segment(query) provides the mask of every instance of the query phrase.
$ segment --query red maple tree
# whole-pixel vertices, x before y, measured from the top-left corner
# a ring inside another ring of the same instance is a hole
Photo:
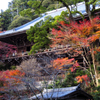
[[[22,77],[26,74],[18,70],[7,70],[5,71],[0,71],[0,85],[2,85],[0,88],[1,91],[3,88],[4,87],[8,87],[9,89],[9,84],[15,85],[16,84],[22,81],[18,78],[21,77]]]
[[[21,82],[21,78],[25,76],[25,73],[18,70],[7,70],[5,71],[0,71],[0,91],[5,92],[5,93],[9,91],[8,90],[12,87],[17,86],[17,84],[21,84],[22,80]],[[1,95],[0,93],[0,100],[2,100],[3,97],[5,97],[5,95]],[[8,97],[7,98],[8,100]]]
[[[85,64],[85,66],[80,66],[75,60],[66,58],[60,58],[56,60],[54,60],[54,67],[58,69],[62,69],[63,67],[63,65],[73,64],[73,65],[70,69],[72,72],[76,70],[78,65],[82,69],[83,69],[87,70],[90,74],[94,85],[97,86],[98,86],[98,74],[96,70],[97,65],[96,64],[95,54],[98,52],[95,52],[100,50],[99,44],[100,30],[100,28],[99,17],[95,17],[97,18],[92,19],[90,23],[90,21],[86,21],[86,20],[82,22],[79,23],[81,24],[75,23],[77,22],[72,22],[68,25],[64,23],[64,21],[60,23],[60,26],[58,26],[58,29],[52,29],[53,38],[52,36],[51,40],[52,38],[52,43],[51,47],[58,47],[62,45],[64,46],[69,45],[70,45],[66,50],[65,48],[65,52],[70,56],[68,57],[74,57],[80,55],[81,55],[82,58],[83,56],[83,60]],[[83,75],[85,76],[78,76],[77,78],[78,82],[83,82],[81,81],[87,79],[88,81],[88,79],[87,75]],[[93,63],[93,68],[91,67],[92,65]]]
[[[17,52],[17,47],[13,45],[5,43],[0,41],[0,56],[1,60],[3,56],[5,57],[9,57],[9,55],[12,55],[16,50]]]

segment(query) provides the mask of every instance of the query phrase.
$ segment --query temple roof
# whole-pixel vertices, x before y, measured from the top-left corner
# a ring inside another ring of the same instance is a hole
[[[60,8],[55,10],[49,11],[43,14],[41,14],[41,17],[39,17],[23,25],[10,30],[6,31],[2,33],[0,33],[0,38],[6,37],[18,34],[20,34],[26,31],[27,30],[29,30],[31,26],[33,26],[38,22],[42,20],[44,20],[45,17],[50,15],[50,16],[54,17],[61,14],[62,11],[66,11],[67,10],[66,7],[62,7],[64,8]],[[85,8],[85,3],[83,2],[79,3],[77,5],[77,10],[81,12],[83,15],[87,14]],[[73,5],[69,8],[74,10],[75,8],[75,6]],[[96,5],[96,9],[100,8],[100,5]],[[78,14],[72,16],[76,17],[81,16]],[[90,7],[92,10],[92,5]]]
[[[49,89],[44,89],[43,92],[43,97],[46,99],[48,99],[52,97],[53,98],[59,98],[71,93],[77,90],[78,86],[75,86],[71,87],[63,88]],[[38,95],[31,97],[30,100],[35,99],[36,99],[36,96],[39,98],[39,99],[42,98],[41,94],[36,94]]]
[[[93,98],[93,97],[82,90],[81,91],[80,85],[79,83],[79,85],[71,87],[62,88],[50,89],[44,89],[41,96],[41,93],[36,95],[29,98],[31,100],[36,100],[36,96],[39,100],[40,99],[44,98],[44,100],[46,99],[46,100],[51,98],[55,100],[56,98],[57,100],[60,99],[67,98],[65,99],[70,98],[74,98],[74,96],[78,97],[80,95],[86,98],[85,100],[87,99],[91,99],[92,100]]]

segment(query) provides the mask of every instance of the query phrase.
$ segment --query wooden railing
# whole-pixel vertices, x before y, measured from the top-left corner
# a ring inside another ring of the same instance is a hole
[[[41,49],[38,51],[36,51],[38,52],[34,54],[35,55],[41,55],[45,54],[50,53],[62,54],[67,53],[67,52],[71,47],[68,45],[65,46],[61,45],[62,46],[51,48],[53,49],[44,49],[46,50]],[[15,55],[11,54],[13,55],[9,55],[7,58],[4,54],[2,57],[2,60],[12,59],[24,57],[33,56],[33,55],[32,53],[32,55],[28,55],[28,52],[24,52],[22,53],[18,53]],[[78,56],[78,55],[77,54],[77,56]]]

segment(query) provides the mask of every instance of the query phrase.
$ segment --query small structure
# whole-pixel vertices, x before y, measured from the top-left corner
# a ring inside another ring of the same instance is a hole
[[[51,97],[52,99],[53,100],[94,100],[93,97],[82,90],[81,91],[80,85],[77,86],[65,88],[50,89],[44,89],[44,90],[42,94],[41,96],[41,94],[37,94],[37,95],[30,98],[28,99],[33,100],[37,100],[38,97],[39,100],[43,100],[44,97],[44,100],[50,100]]]

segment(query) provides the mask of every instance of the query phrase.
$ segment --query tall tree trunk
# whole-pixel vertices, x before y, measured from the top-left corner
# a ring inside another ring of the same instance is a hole
[[[92,12],[92,16],[94,17],[95,16],[94,13],[95,9],[95,5],[93,5]],[[95,0],[93,0],[93,3],[97,1]]]
[[[90,64],[89,59],[82,54],[82,56],[85,62],[89,68],[89,70],[88,70],[91,76],[93,83],[94,86],[96,86],[96,84],[93,72],[92,73],[91,62]]]
[[[88,0],[83,0],[85,1],[85,5],[86,11],[89,17],[90,21],[91,21],[92,18],[90,8],[90,4],[86,4],[90,1]]]
[[[98,86],[99,85],[98,80],[98,75],[96,70],[96,66],[94,54],[94,49],[91,54],[92,55],[92,59],[94,70],[95,78],[96,86]]]
[[[18,5],[17,8],[17,15],[19,15]]]
[[[69,15],[69,19],[70,21],[74,21],[74,19],[70,10],[69,5],[62,0],[58,0],[63,3],[63,5],[67,8]]]

